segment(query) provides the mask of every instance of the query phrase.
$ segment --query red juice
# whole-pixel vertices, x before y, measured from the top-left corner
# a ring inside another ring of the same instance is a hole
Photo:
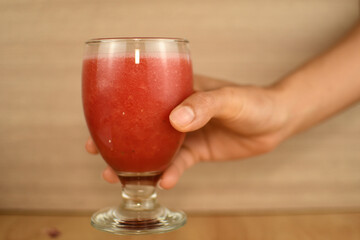
[[[173,108],[180,103],[193,92],[192,87],[192,70],[190,58],[184,54],[178,54],[161,56],[160,54],[149,54],[137,59],[133,56],[86,58],[83,63],[83,74],[82,93],[85,116],[92,137],[103,158],[115,170],[119,172],[150,172],[155,171],[160,172],[167,168],[173,156],[181,145],[185,135],[174,129],[169,122],[169,115]]]

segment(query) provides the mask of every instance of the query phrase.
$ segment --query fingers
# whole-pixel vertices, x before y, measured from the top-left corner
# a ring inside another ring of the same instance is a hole
[[[213,117],[221,119],[231,119],[237,116],[242,107],[241,95],[237,91],[235,94],[235,88],[225,87],[217,90],[202,92],[198,92],[192,95],[185,100],[172,111],[169,118],[171,123],[176,130],[183,132],[187,132],[196,130],[204,126]]]
[[[107,167],[102,173],[102,175],[103,179],[110,183],[118,183],[119,181],[118,177],[114,170],[111,167],[107,166]],[[93,154],[97,154],[98,152],[97,148],[94,142],[91,138],[89,138],[86,143],[85,146],[86,150],[90,153]]]
[[[103,179],[110,183],[118,183],[119,181],[119,180],[116,174],[112,168],[108,166],[102,173],[102,175]],[[90,153],[93,154],[97,154],[98,152],[97,148],[95,144],[91,138],[89,138],[86,143],[85,146],[86,150]]]
[[[241,95],[239,95],[240,91],[235,92],[235,88],[229,87],[224,87],[219,89],[205,92],[197,92],[186,99],[172,111],[169,117],[172,126],[179,131],[184,132],[189,132],[197,130],[203,127],[209,122],[211,118],[215,118],[227,120],[231,120],[237,117],[241,111],[242,107],[242,102]],[[193,165],[198,161],[199,157],[197,157],[192,153],[191,148],[183,147],[171,166],[165,171],[159,183],[160,188],[169,189],[174,187],[185,170]]]
[[[158,184],[161,188],[166,189],[170,189],[174,187],[176,185],[184,171],[194,165],[197,161],[193,154],[192,154],[191,150],[186,147],[183,147],[179,152],[171,165],[163,174]]]
[[[85,146],[86,150],[90,153],[93,154],[97,154],[98,152],[97,148],[95,144],[91,138],[89,138],[86,143]]]
[[[105,168],[102,174],[103,179],[110,183],[118,183],[120,181],[117,175],[113,169],[111,167],[107,166],[106,170]]]
[[[173,163],[164,173],[159,183],[160,187],[164,189],[169,189],[174,187],[185,170],[195,164],[196,160],[189,149],[184,146],[179,152],[175,159]],[[119,178],[113,169],[109,166],[106,167],[102,173],[103,179],[108,182],[113,184],[119,182]],[[90,137],[87,141],[85,146],[87,151],[92,154],[97,154],[98,151],[92,139]]]

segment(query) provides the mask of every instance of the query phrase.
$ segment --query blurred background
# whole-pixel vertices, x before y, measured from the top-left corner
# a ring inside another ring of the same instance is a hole
[[[84,41],[93,37],[140,36],[181,37],[189,39],[195,72],[243,84],[266,85],[278,80],[300,65],[323,51],[340,39],[354,24],[359,18],[359,0],[319,0],[307,1],[285,0],[270,1],[264,0],[198,0],[194,1],[142,0],[133,1],[87,0],[1,0],[0,5],[0,136],[0,209],[7,211],[26,211],[30,210],[88,212],[105,206],[117,204],[120,198],[120,184],[111,185],[102,180],[101,173],[106,163],[98,156],[91,156],[85,152],[84,146],[88,133],[83,114],[81,99],[81,69]],[[356,105],[329,121],[291,139],[270,154],[246,160],[223,163],[202,163],[187,171],[179,183],[172,191],[160,191],[160,201],[171,208],[180,208],[190,212],[252,212],[343,211],[360,209],[360,106]]]

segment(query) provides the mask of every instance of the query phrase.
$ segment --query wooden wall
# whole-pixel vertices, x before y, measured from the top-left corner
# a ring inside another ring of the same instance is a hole
[[[268,1],[264,0],[180,1],[158,0],[117,1],[103,0],[1,0],[0,6],[0,209],[90,211],[118,202],[121,186],[108,184],[99,177],[105,164],[100,158],[88,155],[83,148],[88,135],[81,106],[80,80],[81,66],[84,40],[94,37],[129,36],[167,36],[184,37],[190,40],[195,72],[247,84],[267,84],[277,80],[307,60],[330,46],[352,27],[359,17],[359,2],[355,0],[316,0],[310,1],[284,0]],[[161,201],[171,207],[181,208],[188,211],[233,211],[246,212],[269,211],[296,211],[349,210],[360,209],[360,106],[357,105],[329,121],[284,143],[273,153],[247,160],[224,163],[200,164],[186,172],[175,189],[160,192]]]

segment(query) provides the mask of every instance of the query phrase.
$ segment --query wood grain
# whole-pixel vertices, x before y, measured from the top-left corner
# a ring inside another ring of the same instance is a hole
[[[185,227],[170,233],[142,236],[121,236],[121,239],[151,240],[152,239],[163,240],[171,239],[175,240],[186,239],[199,239],[218,240],[229,239],[234,240],[238,239],[245,240],[251,239],[264,240],[276,239],[279,240],[298,239],[337,240],[341,239],[356,240],[360,238],[360,213],[353,213],[351,214],[300,215],[291,215],[239,216],[190,216]],[[0,215],[0,240],[33,240],[51,239],[50,234],[57,235],[56,239],[64,239],[68,240],[77,239],[119,239],[119,236],[113,235],[96,230],[89,225],[90,216],[45,216],[23,215]]]
[[[46,1],[4,0],[0,2],[0,88],[0,209],[68,210],[73,211],[94,210],[117,202],[120,192],[119,186],[106,184],[100,177],[100,173],[105,164],[100,158],[88,155],[84,150],[84,144],[88,134],[82,112],[80,86],[80,80],[83,42],[92,37],[127,36],[178,36],[190,39],[195,72],[230,80],[242,84],[255,84],[264,85],[276,81],[310,58],[321,52],[338,40],[359,19],[358,0],[275,1],[257,0],[191,1],[141,0],[137,1],[59,0]],[[286,142],[271,154],[243,161],[211,164],[200,164],[186,172],[175,189],[160,193],[160,200],[169,207],[183,208],[188,211],[232,211],[247,212],[270,211],[310,211],[360,208],[360,106],[358,105],[325,123]]]

